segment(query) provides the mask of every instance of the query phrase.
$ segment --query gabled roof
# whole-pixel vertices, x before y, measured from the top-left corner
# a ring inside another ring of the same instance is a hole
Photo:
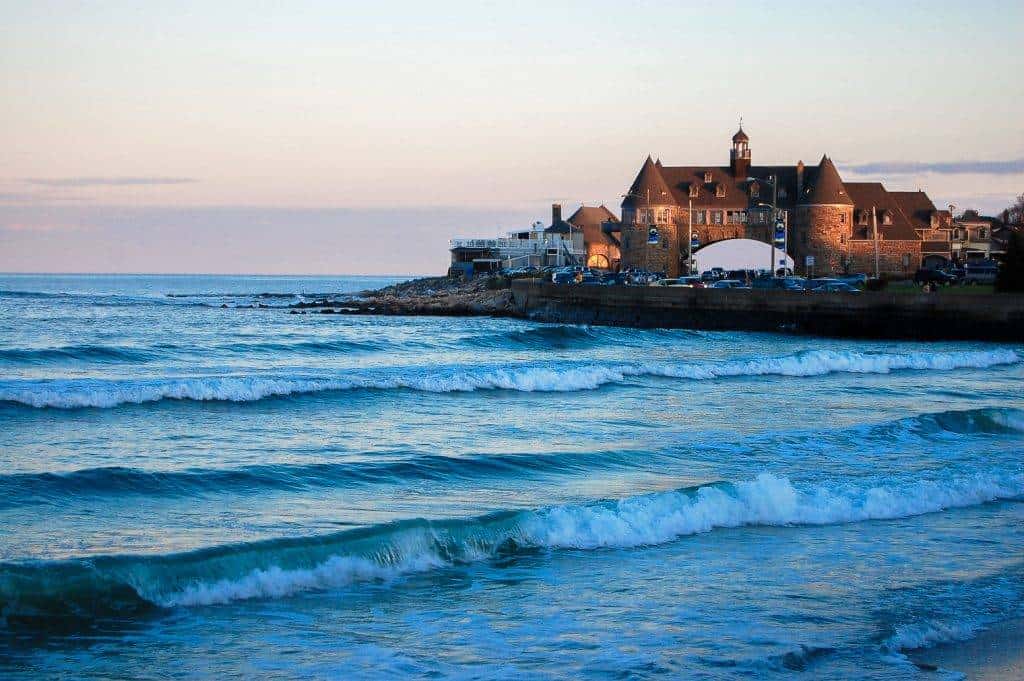
[[[802,197],[805,203],[820,205],[852,205],[853,203],[833,163],[828,157],[823,155],[818,167],[816,176],[805,197]]]
[[[603,205],[595,207],[589,207],[584,205],[579,208],[568,218],[568,222],[583,232],[585,243],[595,243],[600,242],[615,243],[614,238],[602,230],[602,224],[606,222],[619,222],[618,217]]]
[[[914,228],[920,230],[931,229],[931,217],[933,213],[937,213],[935,206],[929,197],[922,191],[897,191],[888,193],[894,197],[903,212]]]
[[[858,216],[861,210],[870,211],[873,206],[876,210],[879,233],[884,240],[919,240],[920,238],[913,223],[903,210],[895,194],[887,191],[881,183],[873,182],[865,183],[847,183],[845,187],[855,208],[854,215],[855,224],[859,225]],[[887,225],[883,224],[882,215],[887,211],[891,214],[892,224]],[[869,221],[868,228],[870,233],[871,225]]]
[[[661,172],[650,156],[648,156],[623,202],[622,206],[641,205],[661,205],[675,203],[672,193]]]

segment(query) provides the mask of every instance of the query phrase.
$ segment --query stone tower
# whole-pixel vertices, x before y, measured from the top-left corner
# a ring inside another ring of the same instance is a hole
[[[657,164],[648,156],[622,203],[622,232],[621,263],[623,268],[631,267],[666,273],[669,277],[679,276],[679,230],[676,222],[679,217],[676,201]]]
[[[730,152],[730,166],[733,176],[738,180],[743,180],[747,178],[751,162],[751,155],[749,147],[749,138],[742,128],[742,123],[740,128],[732,138],[732,148]]]
[[[817,276],[843,272],[848,242],[852,235],[854,205],[833,163],[827,156],[823,156],[814,175],[805,179],[790,237],[790,250],[798,268],[803,269],[806,255],[814,256],[814,273]]]

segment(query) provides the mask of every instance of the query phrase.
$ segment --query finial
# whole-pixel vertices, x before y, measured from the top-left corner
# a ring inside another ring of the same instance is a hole
[[[742,129],[743,121],[743,117],[741,116],[740,115],[739,122],[739,127],[741,131]]]

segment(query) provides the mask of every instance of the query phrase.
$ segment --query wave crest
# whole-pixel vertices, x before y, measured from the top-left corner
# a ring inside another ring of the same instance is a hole
[[[707,363],[578,364],[568,366],[557,364],[511,368],[478,367],[443,370],[403,369],[333,378],[297,376],[221,376],[118,380],[90,379],[12,380],[0,382],[0,401],[42,408],[112,407],[124,404],[179,400],[252,402],[269,397],[328,391],[406,389],[435,393],[503,390],[530,392],[567,392],[589,390],[643,376],[695,380],[709,380],[754,376],[812,377],[836,373],[888,373],[899,370],[925,370],[946,371],[965,368],[984,368],[1021,362],[1015,350],[999,349],[984,351],[888,353],[813,350],[786,356]]]
[[[207,605],[252,598],[277,598],[304,591],[334,588],[361,581],[383,580],[523,550],[627,548],[664,543],[686,535],[749,525],[814,525],[900,518],[1024,495],[1024,472],[994,472],[865,488],[850,484],[802,488],[783,477],[766,472],[749,481],[709,485],[579,505],[567,505],[530,511],[508,511],[475,518],[438,521],[410,520],[327,535],[215,547],[187,553],[152,557],[116,556],[50,563],[0,564],[0,610],[7,618],[52,619],[85,612],[97,614],[143,609],[146,604],[163,607]]]

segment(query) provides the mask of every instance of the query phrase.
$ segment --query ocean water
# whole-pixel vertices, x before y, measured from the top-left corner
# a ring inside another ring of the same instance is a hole
[[[1022,612],[1024,601],[1024,347],[982,343],[922,343],[821,339],[789,335],[574,327],[509,320],[288,314],[288,305],[305,297],[382,286],[395,278],[2,276],[0,280],[0,678],[705,678],[938,678],[911,665],[905,651],[965,638]]]

